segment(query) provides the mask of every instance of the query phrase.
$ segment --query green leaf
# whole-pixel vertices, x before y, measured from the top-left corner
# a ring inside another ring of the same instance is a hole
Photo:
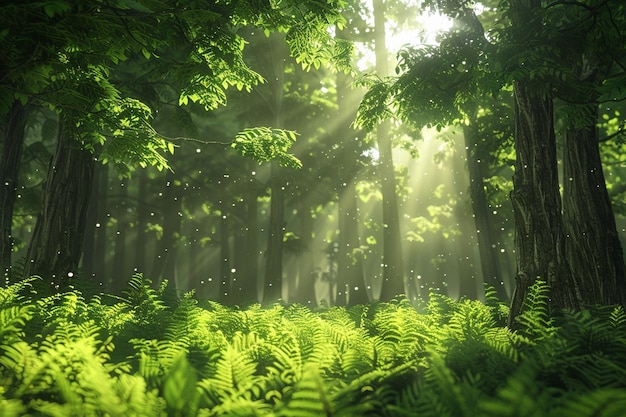
[[[197,379],[195,370],[191,366],[188,361],[185,354],[181,353],[174,361],[170,369],[165,378],[163,385],[163,395],[170,413],[167,415],[174,416],[182,416],[195,415],[198,405],[199,397],[199,393],[196,387]]]

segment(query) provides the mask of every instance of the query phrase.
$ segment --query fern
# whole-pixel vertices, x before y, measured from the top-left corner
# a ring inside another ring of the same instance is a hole
[[[626,390],[620,389],[601,389],[571,398],[562,406],[554,410],[550,413],[550,417],[623,417],[626,410]]]
[[[431,291],[429,295],[429,300],[427,306],[427,311],[431,319],[434,323],[442,325],[447,323],[447,322],[452,315],[456,307],[456,302],[449,297],[433,291]]]
[[[0,390],[0,417],[23,417],[27,409],[25,405],[19,400],[15,399],[8,399],[4,398]]]
[[[279,409],[277,416],[292,417],[310,417],[333,416],[332,404],[325,387],[316,369],[311,366],[307,366],[303,372],[302,377],[287,400],[285,405]]]
[[[553,400],[552,395],[553,391],[544,389],[536,380],[537,376],[537,370],[534,365],[530,364],[520,368],[508,378],[507,383],[500,388],[495,398],[485,400],[480,403],[481,415],[488,417],[544,417],[544,411],[550,407],[546,406]]]
[[[185,341],[171,341],[151,339],[131,339],[130,342],[133,346],[136,352],[132,361],[139,373],[146,381],[149,388],[159,387],[167,370],[171,367],[175,360],[182,353],[186,353],[186,345]]]
[[[32,318],[35,311],[35,307],[31,305],[19,305],[1,308],[0,309],[0,344],[9,344],[21,339],[25,335],[23,329],[26,323]]]
[[[37,281],[41,281],[41,279],[37,277],[29,277],[12,284],[6,287],[0,287],[0,308],[12,306],[20,304],[25,300],[25,296],[36,294],[34,290],[33,283]]]
[[[168,416],[177,417],[181,417],[195,415],[198,407],[199,399],[199,392],[196,387],[197,380],[195,370],[191,367],[184,354],[181,353],[174,361],[166,375],[163,384],[163,396],[166,402],[168,410]]]
[[[521,313],[516,318],[517,323],[520,325],[519,332],[530,339],[537,340],[549,337],[556,331],[549,313],[549,294],[550,288],[546,281],[540,280],[536,280],[531,286],[523,304]]]
[[[609,321],[615,330],[623,334],[626,333],[626,313],[622,306],[615,306],[611,312],[609,317]]]
[[[485,283],[484,286],[484,304],[491,310],[493,318],[498,326],[505,326],[507,319],[509,315],[509,307],[504,304],[503,300],[499,299],[495,288]]]

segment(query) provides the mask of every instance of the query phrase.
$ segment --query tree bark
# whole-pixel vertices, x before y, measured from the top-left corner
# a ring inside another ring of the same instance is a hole
[[[509,318],[509,326],[513,326],[515,318],[521,311],[524,299],[531,285],[538,279],[548,282],[551,288],[551,308],[574,307],[578,305],[577,293],[565,255],[565,246],[557,168],[556,145],[553,120],[553,104],[551,99],[541,97],[529,87],[527,81],[517,81],[514,85],[515,139],[516,159],[513,180],[514,189],[511,193],[515,222],[515,240],[517,271]]]
[[[26,258],[25,276],[38,275],[53,285],[54,290],[61,290],[66,287],[76,273],[82,253],[88,207],[91,193],[95,160],[91,152],[80,147],[63,121],[59,121],[57,146],[49,167],[44,192],[43,208],[37,220]]]
[[[382,301],[387,301],[400,294],[405,294],[403,259],[400,227],[398,213],[395,172],[392,154],[392,145],[389,133],[391,125],[390,121],[384,121],[377,128],[376,133],[379,155],[379,171],[382,195],[383,227],[383,279],[381,291],[379,298]],[[388,54],[385,37],[385,6],[383,0],[374,0],[375,40],[376,70],[380,76],[388,76]]]
[[[626,307],[626,272],[621,244],[609,195],[607,191],[598,145],[597,127],[593,125],[578,129],[571,128],[566,131],[564,154],[564,185],[563,192],[565,232],[567,237],[565,246],[568,260],[571,267],[584,304],[618,304]],[[591,111],[595,112],[595,104],[590,103]]]
[[[487,160],[486,156],[480,154],[478,133],[474,122],[470,120],[470,125],[463,125],[469,180],[469,190],[474,217],[483,281],[494,288],[500,300],[507,300],[507,295],[505,290],[492,228],[489,221],[489,210],[484,183],[485,176],[483,167]]]
[[[15,102],[7,114],[3,134],[3,149],[0,158],[0,231],[0,272],[5,283],[12,277],[12,251],[14,243],[12,235],[12,222],[18,184],[18,175],[24,142],[27,113],[26,108],[20,102]]]

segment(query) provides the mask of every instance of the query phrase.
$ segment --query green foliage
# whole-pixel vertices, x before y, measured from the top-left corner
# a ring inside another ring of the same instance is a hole
[[[77,289],[44,298],[34,292],[31,278],[0,289],[0,416],[37,415],[64,416],[356,416],[618,416],[626,410],[626,345],[624,309],[604,307],[549,316],[546,305],[547,285],[539,281],[532,287],[515,331],[501,326],[506,309],[487,288],[485,302],[452,299],[433,292],[423,313],[403,299],[347,308],[334,307],[313,311],[301,305],[252,306],[244,310],[229,308],[213,302],[199,302],[192,293],[169,297],[166,283],[156,288],[140,274],[130,280],[123,299],[100,294],[87,301]]]
[[[266,127],[247,128],[238,133],[232,146],[243,156],[251,157],[260,163],[275,160],[282,166],[297,168],[301,168],[302,164],[294,155],[288,153],[288,151],[296,140],[296,132],[280,129],[274,129]]]

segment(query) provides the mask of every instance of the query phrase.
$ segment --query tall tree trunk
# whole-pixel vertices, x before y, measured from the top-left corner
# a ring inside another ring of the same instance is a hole
[[[469,180],[469,191],[474,217],[483,281],[494,288],[500,300],[507,300],[507,295],[503,283],[503,279],[492,229],[489,220],[490,211],[488,205],[484,182],[485,176],[483,167],[487,160],[486,155],[480,155],[480,139],[474,121],[470,121],[470,125],[463,125]]]
[[[64,122],[60,121],[58,127],[58,137],[57,146],[49,167],[44,192],[43,209],[37,220],[26,257],[25,276],[38,275],[54,286],[55,291],[64,288],[77,271],[82,252],[86,224],[86,220],[92,186],[95,161],[90,151],[81,148],[75,140]]]
[[[381,182],[383,217],[383,281],[379,300],[386,301],[405,293],[403,259],[396,187],[395,173],[392,152],[392,145],[389,131],[392,124],[388,121],[384,121],[377,128],[376,132],[379,155],[379,173]],[[386,47],[385,30],[385,5],[383,0],[374,0],[375,40],[376,70],[380,76],[388,76],[388,52]]]
[[[136,250],[134,262],[134,266],[138,272],[145,272],[147,266],[148,238],[147,229],[149,221],[150,211],[148,207],[148,182],[149,184],[148,174],[146,169],[141,169],[138,175],[137,227],[136,242]]]
[[[16,101],[7,114],[3,134],[3,147],[0,159],[0,234],[0,273],[2,273],[2,281],[6,282],[12,277],[12,261],[11,256],[14,242],[12,235],[12,220],[18,184],[18,174],[24,142],[27,112],[25,107]]]
[[[346,295],[346,305],[366,304],[369,300],[365,285],[364,276],[363,259],[360,253],[354,252],[360,248],[360,242],[358,226],[359,221],[357,199],[358,199],[354,179],[346,179],[346,184],[341,193],[339,203],[339,247],[344,249],[338,254],[337,261],[337,275],[338,279],[343,279]]]
[[[362,256],[355,252],[361,246],[358,224],[359,220],[358,209],[358,199],[354,177],[358,168],[358,147],[354,137],[356,133],[350,124],[354,117],[351,113],[352,109],[349,107],[352,103],[349,86],[350,82],[350,77],[343,73],[338,73],[336,77],[337,89],[338,113],[343,118],[338,125],[336,136],[340,139],[342,148],[342,162],[338,168],[339,187],[338,214],[338,227],[339,231],[337,261],[337,284],[336,305],[347,305],[363,304],[369,302],[364,280],[364,272]]]
[[[245,200],[245,208],[246,212],[245,219],[246,228],[245,233],[245,261],[242,266],[243,268],[241,280],[242,293],[240,294],[241,302],[246,303],[257,302],[258,298],[257,290],[258,272],[258,258],[259,254],[258,241],[258,198],[256,190],[252,189],[248,193]]]
[[[222,201],[220,223],[219,229],[220,239],[220,280],[219,301],[225,304],[229,304],[231,299],[231,273],[232,263],[230,245],[230,221],[226,209],[225,211],[226,203],[223,199]]]
[[[553,120],[553,104],[551,99],[541,97],[531,89],[526,81],[517,81],[514,85],[515,138],[516,158],[513,180],[514,189],[511,193],[515,222],[515,240],[517,271],[508,325],[513,326],[515,317],[521,312],[524,299],[530,286],[538,279],[546,280],[551,287],[551,306],[555,308],[574,307],[578,305],[577,293],[565,255],[565,246],[558,178],[556,148]]]
[[[110,284],[107,266],[108,245],[107,236],[107,228],[108,218],[107,214],[109,199],[109,165],[104,165],[96,163],[94,167],[94,174],[93,183],[86,222],[85,239],[83,250],[82,264],[83,272],[92,281],[94,285],[106,285],[108,291],[113,291]]]
[[[116,195],[116,204],[117,212],[115,228],[115,233],[114,250],[112,266],[112,273],[110,278],[112,283],[112,289],[115,291],[123,289],[127,281],[132,277],[132,272],[126,269],[127,256],[127,252],[130,248],[127,245],[127,236],[129,228],[129,213],[127,212],[128,180],[123,180],[118,183],[118,195]]]
[[[267,256],[266,262],[263,299],[265,303],[275,302],[282,297],[283,251],[283,245],[285,214],[285,197],[284,184],[278,163],[272,160],[270,179],[270,217],[268,231]],[[271,60],[273,81],[272,86],[272,111],[274,127],[283,129],[284,125],[283,103],[285,84],[285,61],[284,57],[288,55],[282,36],[269,39],[269,50],[273,59]]]
[[[104,165],[96,164],[94,167],[94,174],[93,183],[86,223],[85,240],[83,248],[83,253],[81,266],[84,274],[94,280],[96,276],[95,269],[95,262],[97,255],[96,248],[98,231],[100,227],[101,210],[105,207],[99,201],[101,195],[107,195],[106,191],[99,189],[101,182],[102,184],[101,176],[106,174]]]
[[[182,219],[182,201],[181,186],[175,184],[175,174],[171,171],[167,171],[165,179],[165,186],[162,203],[163,211],[163,235],[158,245],[157,254],[157,258],[150,273],[149,278],[159,282],[163,279],[167,279],[176,286],[176,259],[180,242]]]
[[[626,273],[623,255],[610,198],[606,186],[598,145],[596,124],[577,129],[571,128],[566,131],[563,163],[564,167],[564,180],[563,195],[567,258],[571,267],[584,304],[619,304],[626,307]],[[589,104],[591,112],[596,113],[596,104]]]
[[[282,270],[285,204],[283,184],[281,176],[278,172],[279,169],[276,162],[272,162],[271,186],[270,217],[268,231],[267,257],[266,263],[263,299],[265,303],[274,302],[281,298],[282,292]]]
[[[316,303],[315,290],[316,278],[314,270],[313,239],[313,234],[314,220],[311,214],[311,198],[306,195],[299,200],[300,229],[300,233],[302,244],[302,252],[299,256],[298,269],[298,273],[299,279],[294,301],[313,307]]]
[[[234,220],[235,231],[231,230],[233,237],[233,262],[234,268],[231,268],[231,292],[230,303],[240,305],[244,302],[247,294],[247,289],[245,288],[244,267],[248,261],[247,253],[247,241],[245,213],[246,212],[245,201],[240,203],[238,202],[235,208],[238,218]]]

